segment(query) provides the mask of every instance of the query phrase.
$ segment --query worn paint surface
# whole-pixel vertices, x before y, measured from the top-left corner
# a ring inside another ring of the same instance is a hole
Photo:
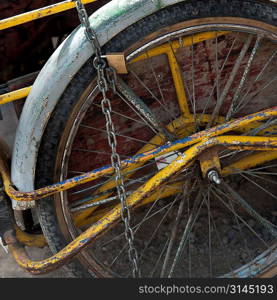
[[[79,27],[72,33],[56,51],[49,60],[38,77],[25,104],[17,132],[12,161],[12,181],[19,190],[26,191],[34,190],[33,189],[37,153],[43,132],[54,108],[63,91],[74,75],[88,58],[92,55],[92,50],[84,35],[83,28]],[[103,45],[118,33],[133,23],[155,12],[160,9],[182,1],[178,0],[162,0],[158,1],[136,0],[130,1],[120,0],[118,1],[113,1],[101,8],[90,17],[91,24],[95,31],[99,39],[101,45]],[[45,80],[50,84],[44,85]]]
[[[189,153],[190,161],[191,162],[203,151],[211,146],[222,145],[237,149],[273,150],[276,148],[277,138],[267,137],[233,136],[226,136],[216,137],[216,136],[250,124],[253,122],[261,121],[271,116],[277,116],[277,107],[270,109],[247,116],[243,118],[214,127],[184,138],[174,142],[163,145],[147,152],[138,154],[131,158],[125,159],[122,163],[122,168],[126,169],[132,165],[143,162],[163,154],[176,151],[199,142],[196,146],[193,146],[184,153]],[[59,183],[33,191],[26,192],[15,190],[10,180],[8,172],[2,159],[0,160],[0,170],[5,188],[6,193],[13,199],[17,201],[31,201],[39,198],[43,198],[57,192],[69,189],[76,186],[113,173],[113,167],[109,165],[105,166],[84,174],[71,178]],[[164,170],[168,170],[168,167],[162,170],[149,180],[160,178],[163,180]],[[174,162],[168,166],[173,168]],[[157,186],[159,185],[159,181],[156,182]]]
[[[14,91],[10,92],[6,94],[0,95],[0,105],[14,101],[20,99],[27,97],[31,89],[31,86]]]
[[[12,27],[29,22],[30,21],[34,20],[48,16],[71,9],[75,7],[75,3],[71,0],[67,0],[59,3],[54,4],[32,11],[21,14],[8,18],[1,20],[0,21],[0,30],[6,29]],[[81,1],[85,4],[97,1],[98,0],[83,0]]]
[[[148,160],[163,153],[171,152],[174,149],[179,149],[199,142],[188,150],[168,167],[158,173],[132,195],[128,199],[129,206],[135,206],[142,202],[148,194],[152,192],[171,176],[177,173],[183,168],[193,161],[201,153],[207,149],[216,145],[223,145],[232,149],[266,150],[272,150],[277,148],[277,138],[249,137],[239,137],[235,136],[213,137],[229,131],[240,126],[248,125],[263,119],[271,115],[276,115],[276,108],[275,108],[267,114],[264,112],[256,114],[255,117],[248,116],[241,120],[219,126],[209,132],[202,132],[197,135],[180,140],[172,144],[162,146],[146,153],[142,153],[125,161],[126,167],[139,162]],[[76,254],[96,238],[108,226],[119,218],[120,207],[115,207],[112,212],[108,213],[84,233],[60,252],[47,260],[39,262],[31,262],[25,255],[21,247],[17,245],[15,241],[7,239],[10,243],[10,247],[15,257],[21,266],[35,273],[47,271],[57,267]],[[65,190],[83,182],[87,182],[112,171],[110,166],[106,166],[81,176],[76,177],[43,189],[29,193],[22,193],[15,191],[12,187],[6,171],[2,171],[5,180],[8,193],[19,201],[31,200],[46,196],[58,191]],[[156,9],[160,9],[168,2],[172,3],[172,1],[152,1],[156,3]],[[121,6],[113,16],[116,19],[125,14],[124,10]],[[42,131],[51,113],[51,108],[48,112],[41,125]],[[270,152],[266,153],[267,159],[275,157],[276,152]],[[43,108],[47,107],[50,99],[46,97],[43,102]],[[37,149],[40,141],[33,136]],[[137,6],[134,4],[133,8],[141,8],[137,2]],[[258,263],[263,262],[264,258],[262,257]],[[37,116],[41,117],[42,109]],[[206,140],[205,135],[212,139]],[[173,63],[171,55],[171,64],[175,64]]]
[[[254,137],[242,136],[222,136],[218,137],[214,137],[210,139],[202,141],[191,147],[168,166],[160,171],[128,197],[126,201],[130,209],[142,202],[145,197],[146,197],[162,185],[171,177],[179,173],[192,162],[200,154],[205,150],[218,145],[222,145],[230,147],[231,149],[262,150],[266,148],[277,149],[277,138]],[[79,251],[85,247],[94,240],[105,230],[120,218],[121,214],[121,204],[117,204],[116,206],[90,227],[62,250],[51,257],[42,261],[36,262],[29,260],[22,246],[18,244],[11,232],[7,232],[5,239],[14,257],[20,266],[33,273],[38,273],[50,271],[62,265],[69,259],[76,255]]]
[[[15,232],[17,240],[21,243],[27,246],[31,247],[35,247],[42,248],[46,246],[47,244],[47,243],[43,235],[44,234],[29,234],[23,231],[17,226],[15,226]]]
[[[19,125],[17,131],[13,154],[11,175],[12,181],[19,190],[26,191],[31,191],[34,187],[34,181],[36,161],[38,150],[43,132],[47,124],[49,118],[55,106],[63,91],[75,74],[93,53],[91,46],[85,37],[83,28],[79,27],[62,43],[48,61],[39,75],[28,97],[23,109]],[[181,1],[169,0],[165,1],[131,0],[133,1],[120,0],[118,1],[113,1],[102,7],[90,17],[90,22],[98,37],[101,46],[114,36],[133,23],[144,17],[153,13],[161,7],[165,7]],[[43,84],[48,81],[47,85]]]

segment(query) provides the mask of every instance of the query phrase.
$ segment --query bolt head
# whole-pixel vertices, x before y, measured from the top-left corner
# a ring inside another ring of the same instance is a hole
[[[222,181],[221,180],[217,171],[213,170],[212,170],[208,172],[207,176],[210,181],[218,185],[221,184]]]

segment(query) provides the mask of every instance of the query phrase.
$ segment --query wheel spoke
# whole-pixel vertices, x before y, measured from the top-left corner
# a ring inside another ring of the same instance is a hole
[[[142,121],[144,120],[141,121],[137,119],[135,119],[129,116],[126,116],[126,115],[114,110],[111,110],[112,114],[114,114],[127,119],[144,126],[148,126],[150,125],[146,123],[148,122]],[[101,109],[101,105],[94,103],[91,104]]]
[[[211,214],[210,197],[210,188],[208,188],[207,198],[206,201],[208,212],[208,236],[209,254],[209,269],[210,277],[212,278],[213,271],[212,268],[212,249],[211,232]]]
[[[253,81],[249,86],[246,92],[242,98],[238,106],[240,106],[240,103],[244,103],[245,102],[247,103],[250,102],[245,100],[249,94],[251,90],[254,86],[255,83],[258,82],[263,75],[265,71],[270,64],[277,53],[277,49],[269,58],[259,73]]]
[[[177,195],[172,203],[170,203],[167,207],[169,206],[168,210],[166,212],[162,217],[158,225],[155,230],[152,234],[146,245],[142,251],[139,256],[139,258],[140,262],[143,257],[144,253],[151,243],[161,225],[164,221],[167,216],[171,210],[173,206],[179,199],[178,195]],[[135,229],[134,233],[134,237],[135,235],[145,221],[157,214],[157,212],[156,212],[150,216],[148,216],[148,215],[154,206],[160,198],[158,198],[153,204],[148,212],[141,222],[136,226],[133,228]],[[127,248],[128,244],[127,241],[124,246],[122,248],[119,253],[115,258],[110,265],[110,267],[114,264],[126,248]],[[124,235],[124,233],[121,234]],[[160,209],[159,212],[161,211]]]
[[[276,196],[266,189],[260,185],[249,178],[249,177],[242,173],[239,173],[240,175],[250,182],[253,183],[253,184],[261,189],[273,198],[277,200],[277,196]]]
[[[249,258],[250,256],[252,261],[253,257],[254,259],[253,255],[252,255],[247,243],[246,238],[245,240],[245,235],[242,231],[241,225],[236,214],[234,214],[234,216],[237,228],[239,229],[240,237],[242,238],[244,245],[245,248],[247,252]],[[234,213],[235,211],[235,209],[232,201],[229,198],[229,205],[231,208]]]
[[[263,176],[258,175],[254,172],[248,171],[243,171],[240,173],[244,173],[260,179],[264,181],[268,182],[272,184],[277,185],[277,182],[268,178],[266,178]]]
[[[204,198],[202,194],[203,192],[203,187],[200,187],[200,190],[199,190],[194,202],[192,210],[189,216],[188,215],[188,220],[182,236],[175,256],[168,276],[170,278],[173,276],[174,270],[181,256],[182,252],[186,245],[188,241],[189,236],[197,219],[202,206],[204,202]]]
[[[234,39],[226,57],[220,69],[218,76],[220,77],[227,63],[231,53],[232,53],[234,47],[237,41],[239,33],[237,33],[235,38]],[[213,86],[210,93],[208,98],[206,102],[203,110],[200,116],[200,120],[201,122],[202,118],[206,111],[210,103],[212,96],[214,93],[214,91],[217,86],[217,81],[216,81]],[[219,97],[219,94],[218,95]]]
[[[242,103],[241,104],[238,108],[237,106],[237,111],[239,111],[243,109],[252,99],[253,102],[258,95],[259,95],[271,85],[277,80],[277,76],[274,77],[267,83],[263,86],[257,91],[255,91],[255,95],[247,100],[246,100]]]
[[[159,267],[160,263],[160,262],[164,253],[168,246],[169,240],[169,238],[167,238],[167,240],[163,247],[163,248],[155,264],[155,265],[150,274],[150,277],[153,277],[156,270]]]
[[[123,80],[119,78],[117,82],[117,87],[118,91],[125,97],[120,97],[129,105],[134,106],[134,107],[138,113],[138,115],[143,117],[144,120],[146,120],[150,127],[154,128],[154,131],[163,135],[171,141],[175,140],[174,139],[171,133],[169,133],[167,129],[162,125],[155,114],[132,90]],[[160,100],[159,103],[161,105]]]
[[[277,164],[272,164],[274,165],[267,165],[262,167],[251,169],[251,171],[255,171],[262,170],[270,168],[277,168]]]
[[[127,139],[132,140],[145,144],[149,144],[157,147],[158,146],[160,145],[153,143],[152,143],[148,141],[143,140],[129,136],[124,135],[122,134],[116,133],[115,135],[119,137],[122,137]],[[97,128],[95,127],[83,124],[81,124],[82,127],[95,130],[103,133],[106,133],[106,130]]]
[[[165,214],[163,215],[161,219],[151,236],[148,240],[145,247],[144,248],[140,254],[139,258],[142,259],[146,250],[150,245],[158,231],[161,225],[165,220],[169,213],[173,207],[174,204],[179,200],[180,200],[180,194],[178,194],[175,198],[173,202],[171,204],[169,208]]]
[[[238,100],[246,80],[248,75],[255,56],[256,54],[262,38],[260,37],[262,36],[258,36],[256,40],[255,44],[253,48],[248,61],[241,79],[239,84],[238,88],[237,88],[232,100],[231,105],[228,112],[226,117],[226,121],[229,121],[232,117],[237,111],[237,107],[239,106]]]
[[[229,260],[227,256],[227,254],[229,250],[226,245],[224,245],[221,237],[220,236],[219,232],[217,228],[213,214],[211,212],[211,222],[213,226],[214,230],[216,234],[216,237],[219,243],[222,250],[222,252],[224,259],[224,263],[225,265],[228,264],[228,267],[230,271],[232,270],[232,266],[230,264]],[[213,191],[211,187],[210,192],[211,194]],[[206,203],[207,206],[207,201],[205,201]]]
[[[239,204],[254,218],[262,225],[276,238],[277,236],[277,227],[273,224],[268,221],[264,218],[250,205],[244,200],[242,196],[235,191],[231,186],[224,181],[223,180],[223,184],[225,187]]]
[[[190,20],[194,26],[182,27],[181,23],[170,27],[170,32],[166,32],[166,27],[130,45],[122,50],[126,55],[128,73],[119,76],[113,90],[108,91],[107,95],[111,101],[111,115],[116,138],[116,151],[121,159],[131,158],[135,155],[152,153],[156,147],[167,147],[167,143],[185,139],[190,143],[191,135],[195,132],[204,138],[205,129],[218,125],[225,131],[228,126],[227,121],[243,117],[246,125],[232,131],[232,135],[243,136],[246,141],[247,136],[276,136],[277,122],[275,117],[259,120],[246,116],[275,106],[274,93],[276,77],[274,69],[276,54],[272,31],[267,33],[268,27],[253,28],[249,25],[222,23],[214,19],[209,25]],[[140,162],[128,165],[122,172],[126,194],[133,205],[129,229],[132,230],[143,276],[152,277],[212,277],[232,274],[241,268],[251,269],[257,260],[257,255],[266,256],[277,236],[277,226],[273,224],[276,218],[274,205],[277,169],[274,151],[233,150],[223,146],[217,148],[221,166],[218,171],[223,179],[221,184],[212,183],[200,172],[204,170],[203,161],[198,157],[177,174],[172,173],[171,162],[176,157],[173,152]],[[97,81],[92,78],[72,107],[69,115],[71,119],[66,125],[58,148],[64,151],[59,155],[57,165],[62,171],[56,175],[62,180],[70,178],[72,174],[80,174],[110,165],[111,154],[105,120],[100,103],[101,93],[97,86]],[[68,230],[73,239],[80,233],[101,225],[112,216],[119,216],[120,203],[116,190],[116,176],[111,171],[108,175],[75,187],[69,191],[58,193],[55,208],[63,229]],[[102,275],[130,277],[132,272],[126,263],[129,254],[123,222],[118,218],[113,224],[109,224],[91,245],[83,250],[82,263]],[[260,204],[253,194],[258,189],[258,198],[263,195],[267,203]],[[204,149],[208,160],[214,164],[211,149]],[[191,150],[188,146],[178,151]],[[248,189],[242,189],[245,182]],[[150,194],[145,192],[153,187]]]
[[[214,121],[218,116],[221,108],[226,98],[227,94],[228,94],[237,74],[243,60],[249,48],[252,41],[253,37],[252,35],[249,35],[246,42],[245,43],[235,64],[230,75],[226,84],[217,102],[210,121],[209,122],[207,126],[207,128],[209,128],[213,125]]]
[[[139,77],[133,69],[132,67],[130,70],[131,73],[137,80],[141,85],[141,86],[145,88],[153,98],[162,108],[166,113],[168,113],[171,118],[170,121],[174,121],[177,117],[177,116],[173,114],[167,109],[165,105],[163,105],[157,97],[151,90]]]
[[[148,221],[151,218],[162,212],[170,206],[171,206],[171,203],[169,203],[160,209],[156,211],[150,215],[148,217],[148,215],[150,212],[154,207],[160,198],[157,198],[153,203],[151,207],[148,211],[146,215],[144,216],[143,220],[139,222],[139,223],[133,226],[132,229],[134,232],[134,236],[136,232],[144,222]],[[121,233],[114,237],[110,240],[101,245],[100,247],[104,247],[108,245],[112,242],[121,237],[124,235],[124,232]]]
[[[153,58],[149,56],[148,52],[146,52],[147,58],[150,64],[151,70],[152,73],[155,79],[156,84],[158,88],[160,96],[161,96],[161,100],[162,104],[161,105],[163,108],[164,109],[168,112],[168,110],[166,108],[166,103],[163,92],[162,91],[162,90],[159,79],[158,80],[158,75],[157,75],[154,67],[153,64],[152,60]]]
[[[177,235],[178,226],[179,226],[184,208],[185,200],[189,197],[188,188],[188,182],[183,189],[183,193],[181,195],[182,198],[179,205],[175,222],[174,223],[172,228],[168,245],[166,253],[161,272],[160,277],[164,277],[166,272],[167,266],[169,262],[170,256],[173,249],[173,245],[176,239]]]
[[[231,212],[249,229],[266,247],[270,247],[269,246],[259,234],[249,226],[249,224],[237,213],[224,201],[223,200],[218,193],[222,195],[222,196],[226,198],[226,196],[229,200],[233,201],[233,199],[228,197],[228,195],[219,189],[217,188],[212,188],[212,190],[211,190],[217,199]]]

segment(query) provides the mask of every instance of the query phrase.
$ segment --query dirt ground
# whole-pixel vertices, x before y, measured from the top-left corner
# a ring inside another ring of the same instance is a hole
[[[40,275],[33,275],[27,272],[18,266],[12,257],[10,253],[8,254],[4,251],[2,247],[0,247],[0,278],[65,278],[67,277],[65,271],[62,269],[57,270],[52,272],[48,274]],[[33,259],[38,260],[49,257],[51,253],[48,247],[42,248],[44,249],[34,248],[29,248],[28,246],[27,250],[29,254]]]

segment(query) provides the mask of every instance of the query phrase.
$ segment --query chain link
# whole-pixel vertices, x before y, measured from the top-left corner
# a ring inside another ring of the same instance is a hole
[[[95,32],[90,26],[90,24],[86,10],[81,0],[73,0],[76,2],[76,6],[81,24],[84,25],[86,37],[91,43],[95,53],[95,57],[93,61],[93,65],[97,72],[97,81],[98,87],[103,97],[101,103],[102,111],[105,117],[106,123],[106,127],[108,138],[108,142],[111,149],[111,163],[115,172],[115,178],[117,190],[117,193],[121,203],[121,217],[125,227],[125,237],[129,246],[128,255],[133,267],[132,272],[134,277],[140,277],[140,270],[138,264],[138,256],[137,251],[134,245],[134,235],[130,223],[131,217],[129,208],[126,202],[127,197],[123,177],[121,173],[121,161],[116,149],[117,145],[117,142],[114,124],[111,115],[112,109],[110,100],[107,96],[107,93],[110,88],[115,92],[116,74],[114,69],[108,66],[101,53],[101,48]]]

